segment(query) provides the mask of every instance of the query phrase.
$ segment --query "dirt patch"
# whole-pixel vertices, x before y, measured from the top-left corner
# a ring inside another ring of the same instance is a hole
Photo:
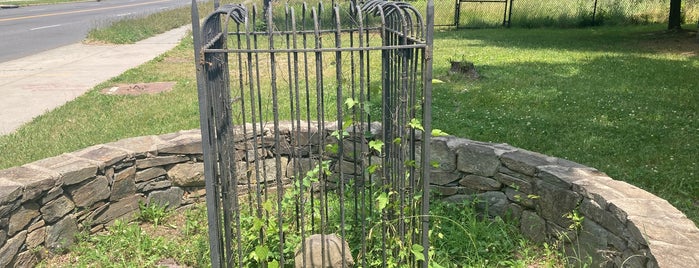
[[[171,91],[176,83],[177,82],[156,82],[152,83],[147,83],[125,84],[118,84],[115,86],[101,90],[102,93],[108,95],[127,95],[136,96],[144,94],[155,94],[157,93]]]
[[[687,57],[693,57],[699,55],[699,41],[696,30],[675,30],[671,31],[661,31],[644,34],[640,42],[641,46],[653,51],[663,53],[671,53],[681,55]]]

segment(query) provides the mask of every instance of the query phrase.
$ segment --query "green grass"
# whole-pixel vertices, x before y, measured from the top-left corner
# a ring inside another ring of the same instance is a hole
[[[161,225],[153,226],[146,224],[117,222],[104,232],[91,235],[86,232],[79,235],[76,243],[65,256],[45,260],[37,267],[154,267],[162,260],[171,259],[182,265],[193,267],[210,267],[205,204],[197,204],[184,211],[183,216],[172,214],[164,219]],[[515,226],[500,219],[485,219],[478,217],[472,204],[459,204],[434,202],[432,215],[446,215],[433,218],[431,243],[434,248],[434,261],[445,267],[532,267],[563,267],[563,257],[559,251],[544,245],[534,244],[524,239]],[[258,242],[258,232],[251,229],[243,229],[244,253],[251,253]],[[286,237],[289,245],[284,248],[292,255],[286,257],[287,261],[293,259],[293,253],[300,239],[291,236],[299,234],[291,232]],[[356,251],[358,246],[351,243],[350,248]],[[251,267],[256,267],[253,261],[249,259]],[[380,256],[369,256],[379,261]],[[268,237],[273,238],[277,235],[272,233]],[[242,221],[248,221],[252,218],[246,217]],[[337,205],[336,199],[332,204]]]
[[[130,44],[187,24],[191,23],[191,7],[184,7],[164,11],[144,16],[133,17],[113,22],[106,21],[101,24],[104,24],[89,31],[86,38],[87,42],[122,44]],[[200,15],[208,14],[212,9],[212,5],[209,1],[199,5],[200,11]]]
[[[186,265],[192,267],[210,267],[207,224],[205,206],[201,205],[185,210],[179,222],[169,221],[172,217],[162,219],[166,225],[151,226],[147,224],[131,223],[117,221],[104,232],[96,234],[90,234],[88,229],[77,236],[76,244],[72,246],[66,256],[43,260],[37,267],[161,267],[155,265],[166,259],[176,260],[180,265]]]

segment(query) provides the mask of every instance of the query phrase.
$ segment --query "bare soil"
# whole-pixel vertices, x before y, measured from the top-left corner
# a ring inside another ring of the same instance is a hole
[[[176,83],[177,82],[155,82],[151,83],[147,83],[125,84],[118,84],[114,87],[108,88],[101,90],[102,93],[108,95],[127,95],[136,96],[146,94],[154,94],[171,91]]]

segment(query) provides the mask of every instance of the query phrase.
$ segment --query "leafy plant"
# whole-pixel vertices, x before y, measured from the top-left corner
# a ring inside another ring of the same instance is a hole
[[[143,222],[148,222],[152,223],[156,226],[160,225],[170,214],[167,206],[154,202],[150,202],[147,204],[143,202],[139,202],[139,210],[138,219]]]

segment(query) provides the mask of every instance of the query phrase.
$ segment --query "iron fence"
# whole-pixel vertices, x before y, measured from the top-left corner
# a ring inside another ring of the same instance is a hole
[[[434,10],[431,1],[425,5],[425,17],[413,6],[404,2],[372,0],[361,3],[273,4],[262,15],[254,5],[228,4],[219,7],[200,24],[194,0],[192,13],[206,182],[208,218],[212,265],[216,267],[319,267],[339,266],[384,267],[390,264],[427,267],[429,261],[428,212],[429,167],[425,156],[431,152],[428,141],[431,128],[431,51]]]

